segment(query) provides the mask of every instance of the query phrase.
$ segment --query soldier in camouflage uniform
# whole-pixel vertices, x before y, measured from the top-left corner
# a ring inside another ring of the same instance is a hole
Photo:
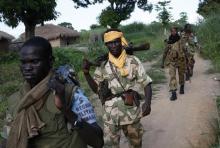
[[[168,41],[167,40],[166,46],[163,57],[162,64],[162,69],[164,66],[165,59],[167,59],[167,65],[169,68],[170,81],[169,85],[171,94],[170,100],[172,100],[172,101],[177,99],[177,93],[176,95],[177,88],[176,69],[178,69],[178,73],[180,89],[179,93],[182,94],[184,94],[184,89],[185,77],[184,79],[186,63],[185,56],[185,50],[182,45],[182,41],[181,41],[180,37],[177,32],[177,28],[173,27],[171,30],[171,34]]]
[[[184,29],[182,33],[181,34],[181,38],[183,45],[186,50],[186,71],[187,69],[186,74],[186,80],[189,80],[193,75],[193,70],[195,62],[194,57],[196,45],[194,38],[195,39],[194,33],[193,35],[192,31],[191,26],[190,24],[186,24],[184,27]]]
[[[142,144],[143,127],[140,122],[141,117],[148,115],[152,109],[150,108],[151,102],[152,93],[151,84],[152,80],[145,72],[144,68],[142,64],[138,58],[132,55],[127,55],[123,47],[128,45],[125,40],[121,31],[116,29],[109,29],[104,34],[104,40],[105,44],[109,50],[108,61],[103,62],[101,66],[96,68],[93,79],[89,73],[89,64],[87,60],[84,60],[83,68],[84,74],[89,84],[93,91],[97,93],[100,88],[100,83],[107,79],[108,83],[108,86],[111,91],[113,95],[121,93],[131,89],[139,92],[142,91],[142,93],[140,94],[145,101],[142,106],[133,104],[134,105],[126,105],[123,99],[122,95],[118,95],[109,99],[107,97],[103,105],[104,111],[103,117],[104,125],[104,139],[106,148],[119,148],[120,138],[120,131],[122,130],[129,141],[129,146],[132,148],[141,148]]]

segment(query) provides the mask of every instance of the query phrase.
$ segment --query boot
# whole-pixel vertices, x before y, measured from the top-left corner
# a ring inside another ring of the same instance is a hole
[[[170,100],[173,101],[177,99],[177,96],[176,91],[172,91],[171,95]]]
[[[179,94],[180,92],[180,94],[184,94],[184,85],[181,85],[180,88]]]

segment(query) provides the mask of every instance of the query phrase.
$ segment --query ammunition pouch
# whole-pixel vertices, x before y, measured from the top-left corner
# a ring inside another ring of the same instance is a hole
[[[138,108],[140,105],[140,103],[141,97],[138,92],[135,91],[131,89],[128,90],[124,92],[123,92],[121,96],[124,101],[124,104],[128,106],[133,106],[135,104]]]
[[[136,105],[138,108],[140,105],[140,103],[141,97],[139,93],[131,89],[128,90],[117,94],[112,94],[111,90],[108,87],[108,82],[109,81],[105,80],[101,82],[99,86],[98,95],[100,100],[102,104],[102,106],[105,102],[106,101],[110,100],[115,97],[119,97],[121,96],[123,100],[125,105],[130,106]]]

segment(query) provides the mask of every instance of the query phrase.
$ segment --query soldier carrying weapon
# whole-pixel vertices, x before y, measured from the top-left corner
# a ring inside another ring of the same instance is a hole
[[[139,59],[133,55],[128,55],[124,47],[127,47],[128,45],[121,31],[117,29],[108,29],[104,34],[104,41],[109,51],[104,61],[100,62],[100,66],[97,66],[93,78],[91,77],[90,72],[90,64],[88,60],[84,60],[83,67],[83,71],[87,81],[92,90],[100,96],[102,97],[103,108],[104,110],[103,116],[104,126],[104,146],[110,148],[115,147],[119,147],[120,137],[120,133],[122,129],[124,133],[129,140],[129,147],[135,147],[140,148],[142,144],[143,128],[140,122],[141,117],[146,116],[150,114],[151,108],[151,102],[152,92],[151,85],[152,81],[150,77],[146,74],[143,66]],[[141,106],[140,101],[141,99],[145,101]]]
[[[193,76],[193,70],[195,62],[194,55],[195,53],[196,43],[194,39],[195,39],[194,35],[192,31],[191,25],[190,24],[186,24],[184,27],[184,29],[182,33],[181,34],[182,45],[186,50],[186,61],[187,59],[186,66],[186,81],[191,79],[189,78]]]
[[[180,88],[179,92],[180,94],[184,94],[184,85],[185,81],[184,77],[186,64],[186,58],[185,54],[186,54],[185,50],[181,44],[182,41],[181,41],[180,37],[177,32],[177,28],[175,27],[174,26],[171,30],[171,34],[167,42],[166,43],[166,47],[163,56],[162,63],[161,67],[164,68],[164,63],[166,58],[167,60],[167,65],[169,68],[170,81],[169,85],[171,94],[170,100],[172,101],[177,99],[177,95],[176,93],[177,89],[176,70],[177,69],[178,69],[179,79]]]

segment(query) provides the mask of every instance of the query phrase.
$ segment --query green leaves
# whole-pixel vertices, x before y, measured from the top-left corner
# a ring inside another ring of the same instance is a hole
[[[118,27],[120,22],[122,18],[120,18],[120,17],[117,13],[117,12],[113,10],[109,7],[105,8],[107,9],[102,10],[102,12],[98,18],[99,22],[99,24],[100,24],[105,27],[110,26],[112,28],[116,28]]]
[[[151,12],[153,8],[153,5],[148,3],[148,0],[139,0],[137,3],[138,8],[142,9],[142,10]]]
[[[178,15],[180,15],[180,19],[177,20],[177,22],[178,24],[183,26],[184,25],[187,23],[188,19],[187,13],[186,12],[182,12]]]
[[[156,11],[158,11],[158,15],[157,17],[161,23],[165,26],[167,26],[171,19],[171,14],[169,10],[173,8],[171,7],[169,7],[169,5],[171,1],[160,1],[156,4],[158,5],[155,5],[156,9],[155,7]]]
[[[207,17],[211,14],[213,14],[217,12],[220,12],[220,1],[218,0],[202,0],[204,1],[200,1],[199,6],[197,12],[204,17]]]
[[[54,19],[58,16],[58,12],[55,11],[56,3],[56,1],[54,0],[10,0],[6,1],[4,0],[0,0],[0,13],[2,16],[3,21],[10,26],[15,27],[17,26],[20,21],[23,22],[31,22],[35,24],[38,24],[44,21]]]
[[[75,7],[76,8],[83,7],[87,8],[90,4],[91,5],[98,3],[102,3],[104,1],[102,0],[72,0],[75,4],[74,8]]]
[[[30,27],[28,26],[32,26],[34,27],[38,24],[45,22],[43,21],[48,21],[54,19],[56,19],[58,17],[59,13],[55,11],[56,4],[56,0],[0,0],[0,19],[5,22],[8,26],[15,27],[20,23],[18,22],[23,22],[26,28]],[[32,29],[26,31],[34,31],[33,27]],[[35,33],[30,33],[33,34]]]
[[[67,22],[63,22],[57,25],[68,28],[74,30],[74,29],[71,23]]]
[[[220,40],[219,42],[220,30],[219,24],[220,22],[220,13],[216,13],[215,15],[210,16],[207,18],[200,24],[199,24],[197,32],[198,32],[198,36],[199,44],[203,45],[202,46],[201,52],[203,56],[204,56],[212,60],[214,68],[215,71],[220,72]]]
[[[125,20],[130,18],[131,14],[134,10],[137,3],[138,8],[139,8],[145,11],[149,11],[149,13],[152,9],[152,4],[150,4],[149,5],[148,0],[108,0],[108,1],[110,5],[101,12],[100,16],[98,16],[99,23],[104,27],[109,26],[112,28],[117,28],[119,25],[121,21]]]

